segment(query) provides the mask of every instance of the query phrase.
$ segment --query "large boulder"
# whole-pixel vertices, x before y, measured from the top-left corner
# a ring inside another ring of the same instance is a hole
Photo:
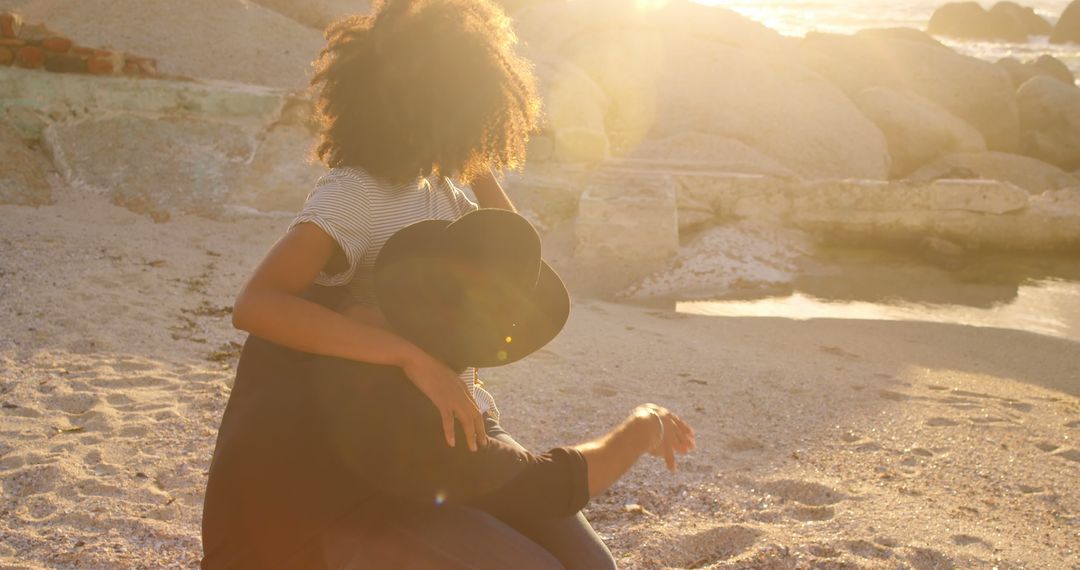
[[[643,9],[636,3],[623,0],[553,0],[524,10],[514,18],[514,29],[528,49],[539,53],[554,54],[569,41],[597,29],[630,28],[643,33],[656,33],[698,38],[740,48],[774,52],[788,50],[794,46],[794,40],[783,36],[773,30],[734,11],[687,0],[674,0],[658,4],[659,8]]]
[[[579,202],[575,228],[577,260],[591,269],[595,282],[590,285],[611,291],[621,289],[640,278],[663,268],[677,255],[679,247],[678,220],[675,183],[671,177],[663,175],[647,176],[635,171],[623,172],[612,169],[602,169],[589,180]]]
[[[1051,43],[1080,43],[1080,0],[1074,0],[1065,9],[1056,24],[1050,36]]]
[[[48,162],[41,153],[32,150],[16,131],[0,121],[0,186],[0,204],[9,204],[27,206],[41,206],[53,203],[51,188],[46,177]]]
[[[105,193],[116,204],[159,220],[168,220],[173,213],[189,213],[212,217],[220,215],[238,173],[251,157],[255,147],[255,128],[239,124],[180,118],[145,118],[130,114],[51,125],[45,134],[58,168],[72,185]]]
[[[545,5],[523,13],[517,25],[530,50],[579,67],[602,91],[603,97],[568,97],[565,102],[572,110],[563,112],[555,101],[546,102],[549,117],[573,114],[579,105],[591,110],[601,103],[604,126],[613,156],[633,154],[642,141],[695,132],[739,141],[801,175],[812,177],[851,177],[882,178],[888,175],[888,157],[883,136],[842,93],[817,74],[793,61],[790,41],[727,10],[678,1],[649,14],[634,9],[632,3],[582,2]]]
[[[536,61],[536,70],[540,83],[544,108],[543,119],[544,134],[537,140],[547,140],[551,148],[545,154],[561,162],[595,163],[610,157],[611,146],[605,124],[605,116],[610,105],[609,97],[586,72],[570,62],[538,57]],[[530,149],[530,160],[538,157],[535,143]]]
[[[657,169],[666,169],[687,171],[702,170],[737,173],[760,174],[783,178],[797,177],[796,173],[779,162],[742,142],[731,138],[697,132],[683,132],[664,138],[643,140],[628,157],[636,164],[643,167],[649,165]]]
[[[315,138],[307,128],[299,125],[279,124],[267,131],[249,163],[243,167],[235,182],[230,185],[229,204],[250,208],[260,211],[296,212],[300,209],[306,197],[318,179],[326,170],[323,165],[312,163],[309,157],[315,144]]]
[[[894,27],[890,28],[868,28],[859,30],[855,32],[855,36],[872,39],[879,39],[905,41],[920,43],[930,46],[940,48],[946,50],[951,50],[927,32],[913,28],[901,27]]]
[[[1058,59],[1050,55],[1044,54],[1034,60],[1023,63],[1013,57],[1007,57],[998,61],[997,65],[1005,69],[1017,88],[1035,76],[1045,75],[1059,80],[1069,85],[1075,85],[1075,78],[1068,66]]]
[[[371,2],[366,0],[254,0],[255,3],[275,11],[306,26],[319,30],[325,29],[330,23],[347,16],[357,14],[368,14],[371,10]]]
[[[935,10],[926,28],[931,34],[962,38],[1024,42],[1029,34],[1023,23],[1012,16],[1008,11],[988,11],[976,2],[959,2],[945,4]]]
[[[922,42],[898,40],[878,37],[810,33],[803,41],[799,53],[804,63],[828,78],[851,96],[870,86],[884,86],[914,92],[934,102],[979,130],[992,150],[1010,151],[1017,149],[1019,137],[1019,123],[1015,91],[1007,72],[994,64]]]
[[[899,91],[885,87],[870,87],[857,94],[855,100],[861,111],[881,129],[887,139],[892,162],[891,176],[901,177],[922,165],[944,154],[957,152],[984,151],[986,147],[983,137],[976,129],[931,101],[910,92]]]
[[[1033,8],[1009,1],[1002,1],[995,4],[988,12],[991,16],[1004,19],[1010,19],[1018,23],[1025,32],[1026,36],[1047,36],[1051,34],[1053,27],[1047,20],[1035,12]]]
[[[1022,130],[1022,145],[1023,153],[1070,171],[1080,170],[1080,89],[1045,76],[1038,76],[1023,84],[1017,92]]]
[[[968,152],[948,155],[924,166],[911,174],[909,178],[915,181],[924,182],[947,178],[954,179],[960,178],[993,180],[1009,182],[1035,195],[1044,191],[1080,187],[1080,179],[1056,167],[1033,158],[1012,154],[993,152]]]
[[[242,0],[167,0],[118,2],[114,0],[37,0],[23,4],[19,10],[27,21],[47,22],[49,27],[63,33],[82,45],[105,46],[157,59],[159,72],[203,79],[213,79],[293,89],[305,89],[312,69],[310,63],[319,53],[325,42],[321,33],[262,6]]]
[[[776,160],[798,174],[807,177],[851,177],[877,179],[888,177],[889,158],[884,137],[876,126],[863,116],[845,95],[816,73],[792,61],[788,55],[773,55],[703,42],[668,42],[668,60],[656,78],[657,103],[652,114],[655,118],[650,133],[655,136],[669,136],[680,132],[701,131],[738,140]]]

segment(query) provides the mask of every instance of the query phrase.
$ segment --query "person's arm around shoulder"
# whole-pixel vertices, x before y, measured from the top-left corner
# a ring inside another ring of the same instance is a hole
[[[410,380],[436,405],[442,415],[447,443],[454,446],[454,418],[461,420],[470,450],[487,443],[482,416],[463,385],[449,368],[406,340],[380,327],[352,319],[301,297],[334,253],[337,245],[333,238],[315,224],[301,223],[294,226],[271,250],[245,285],[235,301],[232,320],[235,327],[272,342],[301,351],[376,364],[401,367]]]
[[[488,171],[474,179],[470,186],[474,193],[481,208],[491,208],[502,209],[516,212],[515,207],[492,172]]]

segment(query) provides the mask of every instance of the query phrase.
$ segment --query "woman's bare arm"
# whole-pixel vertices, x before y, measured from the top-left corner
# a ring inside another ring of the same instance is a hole
[[[379,364],[402,366],[409,360],[416,348],[401,338],[381,328],[363,324],[300,297],[335,251],[336,242],[314,224],[300,224],[294,228],[275,245],[246,284],[234,303],[233,322],[235,327],[284,346],[308,352]]]
[[[651,404],[644,404],[634,410],[629,418],[601,438],[575,446],[585,459],[588,467],[588,489],[590,497],[595,497],[617,481],[645,453],[665,458],[668,470],[675,471],[675,453],[686,454],[696,446],[693,429],[676,415],[665,408]]]
[[[470,186],[476,196],[479,206],[483,208],[491,208],[502,209],[517,212],[511,201],[491,171],[479,176],[472,182]]]
[[[280,345],[307,352],[376,364],[401,367],[410,380],[437,406],[443,418],[444,434],[449,445],[454,446],[454,419],[461,421],[470,450],[487,443],[482,415],[464,386],[453,371],[408,341],[379,326],[352,319],[301,297],[336,250],[336,242],[319,227],[309,223],[302,223],[290,230],[271,250],[244,287],[234,303],[233,322],[235,327]]]

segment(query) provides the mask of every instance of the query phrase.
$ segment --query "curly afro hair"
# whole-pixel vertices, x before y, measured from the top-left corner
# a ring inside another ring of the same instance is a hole
[[[506,170],[522,166],[529,134],[536,126],[541,108],[530,63],[515,52],[516,37],[504,12],[487,0],[377,0],[370,15],[349,17],[331,25],[326,32],[328,43],[314,64],[316,71],[311,83],[316,95],[316,119],[322,135],[314,154],[329,167],[359,166],[377,178],[400,184],[433,174],[456,176],[466,182],[487,169]]]

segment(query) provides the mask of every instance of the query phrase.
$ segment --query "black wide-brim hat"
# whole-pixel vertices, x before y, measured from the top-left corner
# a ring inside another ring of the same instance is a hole
[[[570,298],[560,277],[541,257],[541,239],[531,224],[517,213],[499,209],[479,209],[454,221],[434,220],[419,221],[395,233],[382,247],[374,266],[374,289],[379,306],[392,330],[453,368],[502,366],[516,361],[543,347],[559,333],[569,316]]]

